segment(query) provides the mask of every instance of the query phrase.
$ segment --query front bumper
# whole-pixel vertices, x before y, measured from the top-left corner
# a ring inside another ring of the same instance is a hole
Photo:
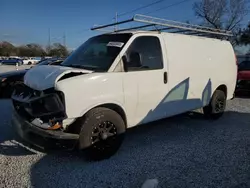
[[[24,140],[28,142],[33,145],[42,149],[49,149],[57,147],[68,149],[74,149],[79,139],[79,135],[77,134],[66,133],[60,130],[46,130],[38,127],[30,123],[23,118],[17,113],[15,109],[13,109],[12,121],[12,125],[15,129],[19,136]]]

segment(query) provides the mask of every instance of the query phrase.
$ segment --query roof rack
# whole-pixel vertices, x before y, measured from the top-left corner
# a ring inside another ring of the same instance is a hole
[[[159,32],[163,31],[173,33],[180,33],[190,35],[202,36],[216,38],[224,38],[233,37],[233,35],[231,31],[229,31],[217,29],[196,25],[185,23],[169,20],[153,17],[139,14],[135,14],[131,19],[105,25],[97,26],[91,28],[91,30],[98,30],[109,27],[128,23],[133,22],[139,23],[143,23],[145,25],[142,25],[130,27],[123,29],[114,30],[112,33],[117,32],[134,30],[141,29],[145,30],[146,27],[148,29],[145,31],[159,31]]]

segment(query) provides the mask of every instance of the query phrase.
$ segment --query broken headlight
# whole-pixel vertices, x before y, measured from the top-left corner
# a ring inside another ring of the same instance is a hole
[[[54,113],[58,113],[62,111],[64,111],[64,106],[61,101],[57,94],[51,94],[46,96],[45,96],[31,102],[30,105],[29,105],[32,112],[32,116],[36,117],[48,115]]]

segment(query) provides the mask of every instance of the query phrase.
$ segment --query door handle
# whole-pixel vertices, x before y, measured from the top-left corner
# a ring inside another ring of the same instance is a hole
[[[167,84],[168,80],[168,77],[167,72],[164,72],[164,84]]]

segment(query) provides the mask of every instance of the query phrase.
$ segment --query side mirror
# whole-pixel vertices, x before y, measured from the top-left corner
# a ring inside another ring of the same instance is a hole
[[[137,68],[141,68],[142,66],[142,62],[140,53],[136,52],[131,52],[129,58],[129,66],[132,67]]]
[[[126,56],[127,55],[123,55],[122,57],[123,67],[125,72],[129,71],[128,70],[128,60]]]
[[[122,58],[124,70],[126,72],[128,71],[128,67],[135,68],[141,68],[142,66],[141,56],[140,53],[136,52],[131,52],[129,56],[129,60],[128,60],[127,56],[124,55]]]

